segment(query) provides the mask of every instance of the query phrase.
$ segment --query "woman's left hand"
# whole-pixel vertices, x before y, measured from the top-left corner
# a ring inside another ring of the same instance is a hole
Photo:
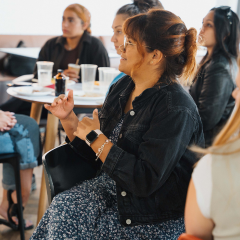
[[[96,108],[93,112],[93,119],[87,118],[89,117],[85,117],[82,119],[83,120],[78,122],[78,125],[77,130],[72,134],[74,135],[85,141],[86,139],[86,135],[87,135],[93,130],[100,129],[100,124],[98,116],[98,111]]]

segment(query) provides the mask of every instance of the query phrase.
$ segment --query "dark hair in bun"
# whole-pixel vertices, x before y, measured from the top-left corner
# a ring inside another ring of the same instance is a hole
[[[124,14],[129,16],[128,17],[134,16],[140,13],[142,13],[146,12],[151,9],[164,9],[163,6],[159,0],[134,0],[132,4],[127,4],[123,6],[118,10],[116,15],[120,14]]]

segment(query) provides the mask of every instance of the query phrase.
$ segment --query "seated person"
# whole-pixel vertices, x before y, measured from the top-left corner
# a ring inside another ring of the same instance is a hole
[[[29,117],[22,115],[15,115],[10,112],[4,112],[0,110],[0,154],[17,152],[19,154],[20,166],[21,189],[22,197],[22,202],[23,208],[25,207],[29,198],[32,183],[33,169],[34,167],[38,166],[38,161],[37,159],[40,153],[41,155],[40,144],[39,129],[38,125],[35,120]],[[9,163],[3,163],[3,177],[2,181],[3,187],[3,195],[2,201],[0,207],[0,214],[4,219],[0,218],[0,224],[10,224],[12,229],[17,230],[18,226],[17,199],[15,188],[15,180],[14,171],[12,167]],[[25,230],[34,228],[32,222],[27,220],[25,223]]]
[[[232,94],[236,101],[235,109],[229,121],[217,136],[212,146],[204,150],[202,149],[196,149],[198,152],[206,154],[197,164],[193,172],[188,191],[185,212],[185,216],[186,232],[204,240],[212,239],[217,240],[236,240],[240,239],[240,153],[240,71],[238,71],[237,81],[237,87]]]
[[[109,67],[110,63],[107,51],[100,40],[90,35],[91,32],[90,27],[90,18],[91,20],[90,12],[83,6],[79,4],[72,4],[67,7],[63,13],[62,26],[63,35],[58,37],[53,38],[47,41],[40,51],[37,61],[50,61],[54,62],[53,69],[53,76],[57,74],[57,69],[63,69],[65,75],[70,77],[70,79],[81,83],[81,71],[78,76],[75,71],[68,69],[68,63],[76,63],[77,59],[79,59],[78,64],[95,64],[99,67]],[[31,103],[26,102],[15,98],[11,98],[8,101],[0,106],[3,111],[9,111],[21,114],[30,115]],[[47,114],[47,110],[43,110],[42,117],[46,118]],[[34,75],[37,79],[37,66],[35,66]],[[95,78],[98,79],[98,70]]]
[[[162,10],[150,10],[149,12],[134,16],[126,20],[123,26],[123,30],[126,37],[125,45],[120,48],[122,52],[119,70],[128,75],[124,77],[112,86],[99,115],[96,109],[93,113],[93,119],[85,118],[80,122],[72,110],[74,105],[73,96],[73,91],[69,92],[68,97],[61,95],[50,105],[44,106],[60,119],[73,148],[90,161],[101,160],[102,164],[101,171],[98,176],[91,180],[78,184],[74,187],[55,196],[50,206],[41,220],[31,239],[60,239],[64,238],[75,239],[168,239],[175,240],[185,230],[183,216],[187,189],[193,166],[197,160],[195,154],[188,149],[188,145],[195,144],[203,146],[204,142],[201,121],[195,103],[178,82],[177,78],[181,75],[187,78],[193,73],[196,66],[195,57],[197,49],[195,29],[187,29],[183,21],[177,16],[170,12]]]
[[[122,29],[123,24],[126,19],[135,15],[146,12],[150,9],[164,9],[163,6],[159,0],[151,0],[147,1],[147,5],[145,0],[133,0],[135,1],[131,4],[127,4],[123,6],[119,9],[118,10],[115,17],[113,21],[112,28],[114,33],[111,39],[117,52],[117,54],[121,55],[121,52],[119,47],[124,44],[124,35]],[[114,78],[109,87],[109,88],[120,79],[125,75],[122,71],[119,75]]]
[[[53,69],[53,75],[56,75],[58,69],[63,69],[65,75],[70,77],[70,79],[76,81],[81,82],[81,72],[78,76],[74,70],[68,70],[68,63],[74,63],[78,60],[78,64],[94,64],[99,66],[97,67],[109,67],[110,65],[108,54],[105,48],[100,40],[90,35],[91,34],[90,23],[91,16],[89,11],[83,6],[79,4],[71,4],[64,10],[62,22],[62,29],[63,35],[58,37],[53,38],[47,41],[40,51],[37,61],[49,61],[54,62]],[[37,78],[37,65],[34,72],[35,77]],[[96,73],[96,79],[98,79],[98,75]]]
[[[202,27],[198,39],[200,44],[207,48],[207,52],[200,63],[200,66],[190,89],[190,93],[194,100],[198,108],[203,125],[206,147],[211,145],[215,136],[220,131],[227,121],[232,112],[234,105],[234,99],[231,94],[235,87],[235,80],[237,73],[237,59],[239,52],[239,44],[240,28],[238,16],[228,7],[219,7],[211,9],[209,13],[204,18]]]

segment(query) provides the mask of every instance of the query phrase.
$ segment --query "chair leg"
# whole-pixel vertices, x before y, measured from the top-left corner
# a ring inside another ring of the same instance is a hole
[[[59,141],[59,145],[61,145],[61,129],[58,129],[58,135]]]
[[[17,158],[15,158],[8,162],[11,163],[14,169],[15,175],[15,182],[16,186],[17,200],[19,221],[19,228],[20,232],[21,240],[25,240],[24,229],[24,222],[23,218],[22,203],[21,190],[20,173],[20,166],[19,159]]]

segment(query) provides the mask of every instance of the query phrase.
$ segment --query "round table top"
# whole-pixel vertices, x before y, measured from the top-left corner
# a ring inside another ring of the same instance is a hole
[[[37,96],[32,96],[20,95],[16,92],[15,91],[16,87],[10,87],[7,89],[7,93],[12,96],[25,101],[33,103],[50,104],[52,103],[55,97],[56,96],[51,95]],[[104,100],[97,100],[97,102],[94,98],[93,100],[74,100],[74,107],[83,108],[101,108]],[[81,88],[81,84],[80,83],[78,84],[74,84],[72,87],[71,85],[71,89],[80,90]],[[69,88],[70,90],[70,87]]]

